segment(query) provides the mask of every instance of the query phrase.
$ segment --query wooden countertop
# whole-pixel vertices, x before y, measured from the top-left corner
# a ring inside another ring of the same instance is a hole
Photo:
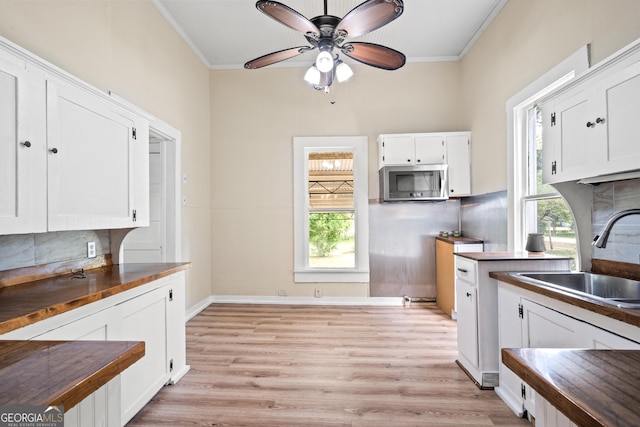
[[[63,275],[0,288],[0,334],[22,327],[139,286],[169,275],[190,268],[191,263],[138,263],[110,265],[85,271],[85,278],[73,278],[72,274]]]
[[[640,426],[640,351],[628,350],[578,350],[536,349],[525,348],[521,349],[502,349],[502,362],[544,398],[579,426]]]
[[[443,237],[438,235],[435,240],[440,240],[449,243],[457,245],[460,244],[482,244],[484,240],[472,238],[466,237],[461,237],[463,236],[457,237],[451,236],[447,237]]]
[[[111,341],[0,341],[0,405],[39,405],[54,406],[63,405],[66,411],[80,402],[144,356],[145,350],[145,342]]]
[[[494,261],[517,260],[533,260],[537,259],[544,260],[549,260],[572,259],[569,257],[565,257],[547,254],[546,253],[536,254],[531,254],[528,252],[465,252],[461,253],[456,253],[456,255],[478,261]]]
[[[559,289],[538,284],[530,283],[521,279],[514,272],[490,272],[489,276],[502,282],[508,283],[515,286],[588,310],[592,312],[618,320],[635,326],[640,327],[640,309],[620,308],[612,305],[606,304],[598,300],[563,291]]]

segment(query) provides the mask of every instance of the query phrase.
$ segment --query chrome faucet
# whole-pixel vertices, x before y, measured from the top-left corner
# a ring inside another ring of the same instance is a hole
[[[619,212],[613,215],[607,222],[600,232],[600,233],[595,236],[593,240],[593,245],[599,248],[605,248],[611,230],[614,224],[620,219],[626,216],[631,215],[640,215],[640,209],[628,209]]]

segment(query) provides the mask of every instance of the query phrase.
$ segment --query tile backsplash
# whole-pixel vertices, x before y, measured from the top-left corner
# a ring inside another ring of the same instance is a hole
[[[593,235],[588,237],[592,237],[599,233],[602,228],[613,214],[626,209],[640,208],[640,179],[634,179],[604,183],[593,186],[593,208],[592,212],[593,230]],[[593,258],[630,263],[640,264],[640,215],[630,215],[619,220],[614,225],[607,243],[606,248],[593,247]]]
[[[96,242],[97,255],[105,255],[110,253],[110,243],[109,230],[70,231],[16,235],[8,235],[0,236],[0,271],[45,264],[76,259],[83,259],[87,257],[87,242],[92,241]]]

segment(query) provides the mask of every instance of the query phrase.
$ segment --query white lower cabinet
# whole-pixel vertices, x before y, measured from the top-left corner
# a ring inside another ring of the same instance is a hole
[[[638,328],[541,295],[526,291],[515,286],[498,282],[499,329],[499,348],[539,348],[640,349],[640,343],[631,338],[640,339],[640,332]],[[519,416],[529,415],[536,418],[536,426],[568,426],[566,418],[552,407],[552,402],[547,402],[540,398],[532,389],[510,370],[500,363],[500,385],[495,390],[505,403]],[[541,421],[548,418],[547,424]]]
[[[115,377],[75,406],[65,411],[64,418],[64,423],[65,427],[118,427],[123,425],[121,411],[121,375]]]
[[[495,271],[554,271],[570,269],[570,260],[561,258],[505,257],[501,255],[494,259],[489,259],[490,255],[478,255],[479,259],[473,259],[476,255],[472,253],[455,253],[455,280],[457,312],[458,354],[457,362],[480,388],[494,388],[503,380],[499,376],[498,297],[498,281],[489,277],[489,273]]]
[[[117,383],[120,409],[119,422],[124,426],[165,384],[177,382],[190,368],[186,365],[185,296],[184,298],[185,272],[179,272],[132,289],[61,314],[2,335],[0,339],[71,340],[100,340],[145,341],[145,353],[144,357],[122,372]],[[87,408],[96,403],[94,396],[93,403],[87,403],[88,407],[79,410],[82,417],[89,417]],[[116,391],[104,389],[110,397]],[[81,423],[78,425],[103,425]],[[98,397],[98,402],[102,402],[104,398]]]

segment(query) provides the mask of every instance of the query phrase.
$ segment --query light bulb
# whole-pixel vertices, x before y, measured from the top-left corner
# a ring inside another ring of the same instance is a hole
[[[316,59],[316,67],[320,72],[325,73],[331,70],[334,65],[334,61],[332,56],[330,52],[326,51],[321,51],[318,55]]]
[[[304,80],[310,84],[314,85],[318,85],[320,83],[321,75],[320,71],[314,66],[311,66],[307,71],[304,76]]]
[[[339,59],[336,69],[336,77],[338,81],[339,82],[343,82],[349,79],[354,74],[351,68],[345,63],[340,60]]]

